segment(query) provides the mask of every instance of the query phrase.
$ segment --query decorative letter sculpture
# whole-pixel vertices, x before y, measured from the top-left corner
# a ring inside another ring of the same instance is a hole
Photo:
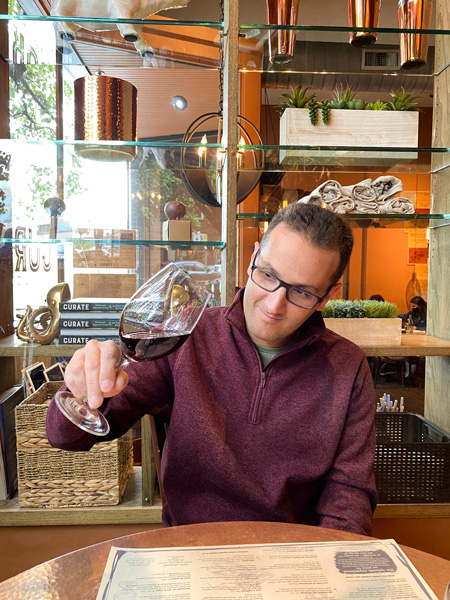
[[[47,295],[47,305],[42,306],[35,310],[28,306],[25,315],[19,315],[20,320],[16,333],[19,339],[26,342],[33,342],[45,345],[50,344],[56,336],[59,328],[59,320],[60,316],[59,307],[59,303],[70,299],[70,289],[67,283],[59,283],[50,289]]]

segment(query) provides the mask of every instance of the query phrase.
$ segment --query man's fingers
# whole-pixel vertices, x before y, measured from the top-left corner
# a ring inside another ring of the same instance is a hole
[[[103,402],[104,395],[100,386],[100,375],[101,353],[101,344],[95,340],[91,340],[86,344],[85,349],[84,369],[86,384],[87,396],[89,404],[92,408],[98,408]]]
[[[65,378],[68,387],[76,397],[88,398],[89,405],[93,408],[98,408],[103,402],[105,396],[110,397],[119,393],[128,384],[128,378],[125,373],[117,373],[116,366],[120,358],[120,350],[113,341],[100,342],[96,340],[90,340],[84,348],[75,352],[66,369]]]
[[[116,395],[112,393],[116,385],[116,381],[117,375],[116,366],[120,359],[120,351],[116,344],[112,341],[105,341],[101,346],[100,368],[99,377],[100,387],[105,396]]]
[[[76,398],[82,398],[86,396],[87,392],[84,371],[84,349],[75,352],[67,366],[65,371],[64,378],[68,388]]]
[[[117,377],[114,391],[114,395],[118,394],[119,393],[125,388],[128,383],[129,378],[128,377],[127,373],[124,371],[120,371],[117,375]]]

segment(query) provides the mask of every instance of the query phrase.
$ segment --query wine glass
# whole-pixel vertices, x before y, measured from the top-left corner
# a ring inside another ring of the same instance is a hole
[[[119,332],[122,355],[115,369],[120,370],[131,361],[136,362],[153,360],[170,353],[180,347],[194,329],[210,299],[211,295],[200,282],[193,280],[187,272],[170,263],[151,278],[135,292],[122,311]],[[77,398],[69,391],[59,391],[55,396],[55,402],[63,414],[73,423],[85,431],[98,436],[108,435],[110,429],[107,421],[101,412],[89,407],[87,398]]]

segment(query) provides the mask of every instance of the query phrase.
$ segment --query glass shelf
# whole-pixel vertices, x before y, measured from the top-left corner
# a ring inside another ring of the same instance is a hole
[[[326,99],[326,89],[333,90],[333,78],[345,76],[347,84],[359,92],[381,93],[388,84],[397,89],[408,86],[419,92],[426,86],[432,89],[432,79],[447,69],[448,64],[434,64],[435,47],[450,34],[450,30],[428,29],[399,29],[398,26],[378,28],[362,28],[343,26],[300,25],[296,26],[272,26],[260,24],[241,24],[240,29],[240,48],[242,52],[251,47],[259,50],[260,60],[240,61],[240,72],[263,72],[263,81],[273,87],[295,87],[301,83],[303,87],[322,88]],[[409,69],[401,68],[400,49],[400,34],[418,34],[428,37],[428,55],[425,66]],[[293,60],[284,64],[272,64],[269,60],[269,35],[276,35],[276,31],[290,31],[295,37]],[[372,32],[377,35],[376,43],[362,48],[354,47],[349,44],[349,32]],[[327,79],[328,86],[321,87],[325,78]],[[373,78],[377,78],[377,82],[373,86]],[[374,61],[369,60],[372,55]],[[357,79],[359,86],[355,86]]]
[[[16,21],[55,22],[66,22],[84,24],[94,23],[114,25],[119,24],[158,25],[162,22],[169,26],[200,26],[221,29],[225,24],[221,21],[204,21],[178,20],[167,18],[126,19],[72,16],[40,15],[14,15],[0,14],[0,20]],[[438,28],[418,29],[401,29],[397,27],[380,27],[376,28],[354,27],[339,25],[321,25],[309,24],[292,26],[288,25],[269,25],[265,23],[254,24],[240,23],[240,29],[244,32],[249,30],[254,38],[256,31],[266,32],[272,30],[312,31],[331,32],[349,32],[353,31],[362,32],[393,33],[421,33],[433,35],[449,35],[450,31]]]
[[[13,15],[0,13],[0,20],[23,22],[67,22],[81,25],[86,24],[101,24],[115,26],[119,24],[154,25],[164,25],[169,27],[176,26],[196,27],[198,26],[219,29],[223,28],[223,22],[219,21],[194,21],[176,20],[168,18],[144,19],[132,19],[97,17],[66,16],[46,15]]]
[[[112,147],[116,148],[125,147],[134,147],[148,149],[153,148],[179,149],[184,148],[199,149],[197,148],[208,149],[223,149],[223,145],[219,143],[205,143],[197,142],[187,143],[174,141],[170,139],[166,140],[126,141],[97,141],[65,140],[33,139],[28,140],[18,139],[4,139],[0,141],[0,150],[7,151],[11,150],[21,144],[28,146],[42,146],[46,145],[53,146],[73,147],[72,151],[79,147],[94,146],[100,148],[107,148]]]
[[[432,28],[424,29],[401,29],[397,27],[380,27],[376,28],[362,27],[353,27],[341,25],[298,25],[294,26],[288,25],[249,24],[248,24],[240,24],[240,28],[242,32],[249,31],[253,34],[251,37],[255,37],[257,31],[262,31],[261,36],[267,35],[267,31],[278,31],[276,30],[303,32],[315,31],[326,32],[374,32],[379,34],[386,33],[420,33],[434,35],[450,35],[450,30]]]
[[[123,20],[64,17],[48,17],[29,15],[12,16],[0,14],[0,21],[6,21],[9,37],[9,56],[6,60],[11,64],[48,66],[61,65],[69,67],[83,66],[91,68],[92,72],[102,71],[108,68],[144,69],[149,68],[184,68],[218,70],[221,35],[223,23],[215,22],[181,21],[162,19],[148,19],[144,20],[130,19]],[[120,34],[117,28],[117,24],[137,25],[147,46],[147,54],[142,56],[132,42],[127,42]],[[61,40],[61,28],[64,23],[71,29],[72,41]],[[96,31],[96,25],[101,29]]]
[[[326,173],[361,173],[370,175],[372,173],[395,174],[431,174],[447,168],[450,164],[450,148],[410,147],[343,146],[271,145],[243,145],[238,147],[249,153],[249,159],[244,159],[242,163],[242,171],[258,170],[253,167],[250,157],[254,153],[262,153],[263,157],[261,162],[263,166],[259,170],[266,174],[267,182],[283,173],[313,173],[326,175]]]
[[[404,215],[406,214],[383,214],[357,213],[359,214],[352,213],[340,216],[350,219],[365,220],[380,219],[381,221],[386,220],[398,219],[405,220],[418,220],[431,221],[440,219],[450,221],[450,214],[441,214],[419,213]],[[237,217],[238,219],[253,218],[265,220],[273,218],[276,213],[238,213]]]
[[[447,168],[450,164],[450,147],[399,147],[349,146],[270,145],[239,145],[239,148],[248,153],[249,157],[258,152],[262,154],[261,161],[255,162],[244,157],[240,167],[240,171],[268,173],[307,172],[377,173],[382,170],[388,173],[401,173],[432,174]],[[148,156],[152,155],[156,156],[159,164],[165,164],[167,169],[181,169],[184,155],[184,168],[193,170],[204,169],[214,173],[217,168],[217,151],[224,148],[223,144],[212,142],[207,143],[174,141],[169,134],[167,141],[161,136],[157,139],[148,139],[144,141],[85,141],[69,139],[58,140],[40,139],[25,140],[19,139],[0,139],[0,152],[17,156],[25,152],[36,160],[37,153],[42,154],[56,155],[58,148],[62,149],[67,161],[77,157],[83,164],[95,162],[83,157],[83,149],[88,148],[106,149],[113,148],[137,148],[137,158],[129,163],[131,169],[143,172],[148,168]],[[200,166],[198,152],[199,148],[203,150],[203,162]]]
[[[188,143],[174,140],[150,139],[143,141],[89,141],[68,139],[60,140],[51,140],[43,138],[26,140],[20,139],[4,139],[0,141],[1,147],[14,146],[18,144],[35,145],[51,144],[57,146],[84,146],[109,147],[174,148],[185,148],[224,149],[223,144],[210,142],[206,143],[196,142]],[[395,147],[375,146],[352,146],[344,145],[340,146],[316,145],[251,145],[239,144],[238,148],[244,150],[261,150],[267,153],[271,151],[316,151],[320,152],[329,151],[337,152],[346,151],[375,153],[381,151],[387,154],[403,153],[440,154],[450,154],[450,147],[405,147],[401,146]]]
[[[364,229],[402,229],[406,228],[423,229],[432,229],[450,226],[450,214],[410,214],[406,215],[398,214],[356,214],[341,214],[340,216],[349,222],[354,227]],[[257,227],[261,224],[269,222],[275,215],[275,213],[238,213],[237,218],[241,226],[246,227]]]
[[[67,238],[61,237],[56,239],[44,238],[12,238],[0,237],[0,248],[5,244],[35,245],[33,244],[72,244],[77,247],[81,247],[89,245],[110,246],[128,246],[143,247],[152,246],[166,248],[210,248],[221,249],[225,246],[224,242],[218,241],[177,241],[155,240],[143,240],[111,239],[103,238],[99,239],[89,238]]]

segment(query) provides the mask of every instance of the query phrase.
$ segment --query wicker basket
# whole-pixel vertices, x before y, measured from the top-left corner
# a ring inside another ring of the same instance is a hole
[[[375,418],[376,435],[375,476],[380,503],[450,503],[450,435],[419,415],[411,413],[376,413]]]
[[[47,439],[45,429],[46,414],[50,400],[63,383],[61,382],[46,383],[16,407],[16,423],[19,500],[21,507],[41,507],[48,508],[114,505],[120,502],[133,469],[132,436],[131,431],[116,440],[98,443],[89,452],[71,452],[52,448]]]

